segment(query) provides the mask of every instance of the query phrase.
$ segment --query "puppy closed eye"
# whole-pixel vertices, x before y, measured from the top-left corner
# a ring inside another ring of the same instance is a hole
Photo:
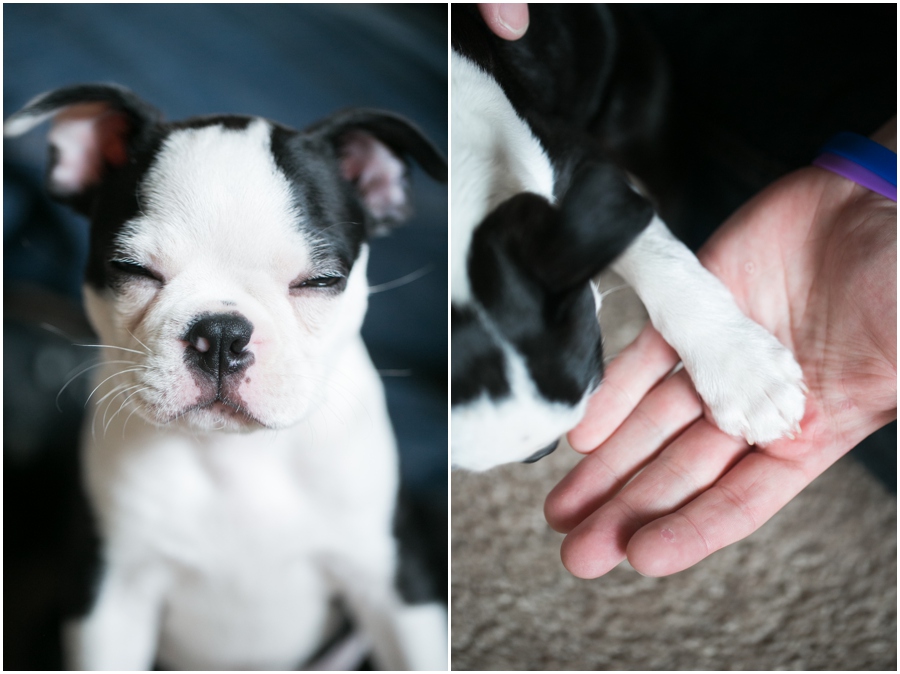
[[[111,260],[109,263],[113,270],[122,275],[132,278],[147,278],[155,281],[159,283],[163,283],[163,279],[156,273],[150,269],[130,259],[120,259],[116,260]]]
[[[316,291],[329,290],[339,292],[345,288],[346,284],[346,277],[342,275],[324,275],[297,280],[291,284],[290,289],[292,294],[308,291]]]

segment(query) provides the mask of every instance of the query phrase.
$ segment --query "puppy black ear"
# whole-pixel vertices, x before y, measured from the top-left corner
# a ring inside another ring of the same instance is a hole
[[[653,218],[654,210],[650,202],[630,187],[625,177],[617,167],[607,163],[591,163],[577,168],[567,191],[560,198],[558,217],[552,219],[554,225],[542,227],[536,237],[522,242],[522,254],[527,258],[535,273],[545,285],[554,290],[560,290],[583,283],[610,265],[637,237]]]
[[[129,90],[117,85],[103,84],[88,84],[62,88],[39,95],[4,122],[4,137],[14,137],[26,133],[48,119],[53,119],[48,141],[50,159],[47,170],[47,189],[52,196],[83,212],[88,208],[90,194],[104,179],[110,170],[125,165],[129,159],[132,139],[147,127],[161,119],[160,113]]]
[[[615,260],[651,221],[654,212],[651,204],[629,186],[623,174],[613,166],[605,163],[591,163],[577,169],[569,186],[558,204],[552,204],[543,197],[530,193],[521,193],[500,204],[484,221],[475,233],[473,252],[477,245],[503,251],[514,259],[517,265],[549,291],[557,293],[581,286]]]
[[[353,109],[340,112],[306,130],[311,133],[323,134],[335,149],[342,178],[353,185],[360,200],[372,220],[372,233],[380,233],[408,218],[411,211],[408,184],[408,159],[415,160],[431,177],[440,182],[447,181],[447,164],[445,158],[416,126],[401,116],[377,110],[365,109]]]

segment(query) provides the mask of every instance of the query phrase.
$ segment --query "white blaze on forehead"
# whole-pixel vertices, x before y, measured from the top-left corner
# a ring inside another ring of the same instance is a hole
[[[251,121],[246,129],[230,130],[219,125],[175,131],[168,136],[140,188],[141,214],[126,226],[123,240],[137,250],[163,258],[179,265],[193,262],[198,256],[215,260],[216,264],[263,265],[272,268],[274,254],[281,252],[287,257],[303,252],[306,259],[291,261],[298,271],[309,262],[309,249],[298,235],[298,220],[302,218],[293,200],[291,184],[275,163],[270,146],[271,126],[262,119]]]
[[[516,194],[527,191],[543,196],[552,202],[554,179],[552,167],[543,149],[525,122],[519,117],[495,80],[469,60],[453,52],[451,62],[451,292],[453,301],[463,303],[469,300],[470,291],[466,271],[466,261],[473,231],[494,208]]]

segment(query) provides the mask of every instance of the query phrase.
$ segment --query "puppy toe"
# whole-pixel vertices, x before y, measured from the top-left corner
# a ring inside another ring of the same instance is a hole
[[[805,397],[802,386],[802,372],[790,352],[779,345],[779,351],[772,360],[771,367],[762,369],[754,381],[747,382],[748,389],[747,393],[746,426],[742,435],[751,444],[766,445],[776,440],[786,437],[793,439],[799,431],[799,425],[805,410]]]
[[[720,429],[733,436],[742,437],[751,445],[765,445],[785,437],[796,437],[805,408],[805,386],[801,369],[791,353],[770,334],[755,324],[741,350],[740,366],[731,370],[728,377],[720,377],[709,398],[701,394],[707,402],[714,420]],[[733,358],[720,360],[723,374],[729,370],[721,363],[733,364],[737,361]]]

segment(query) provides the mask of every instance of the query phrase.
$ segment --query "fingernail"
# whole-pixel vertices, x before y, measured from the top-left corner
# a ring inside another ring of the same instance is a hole
[[[512,3],[507,4],[505,3],[500,5],[498,13],[498,19],[499,23],[509,30],[515,37],[520,37],[526,32],[529,23],[527,5]]]

